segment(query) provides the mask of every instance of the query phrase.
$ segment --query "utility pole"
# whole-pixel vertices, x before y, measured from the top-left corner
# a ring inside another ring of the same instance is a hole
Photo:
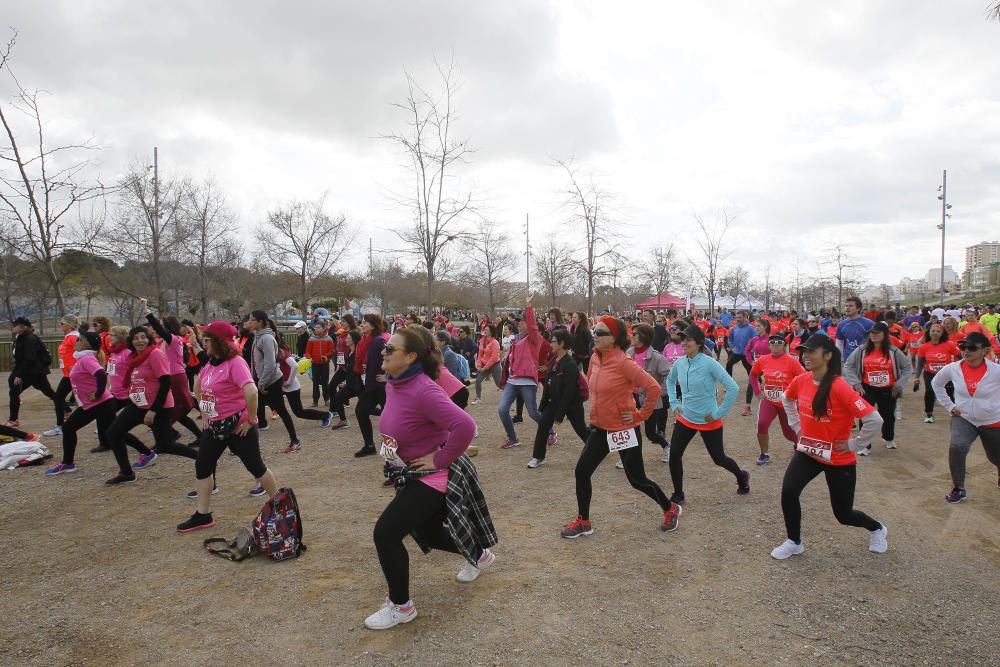
[[[940,193],[937,198],[942,202],[941,219],[941,224],[937,226],[941,231],[941,252],[939,305],[943,307],[945,299],[945,290],[944,286],[945,278],[944,272],[945,264],[945,251],[946,219],[951,216],[947,211],[952,207],[947,202],[947,170],[943,170],[942,184],[938,189]]]
[[[529,224],[529,213],[526,212],[524,228],[526,248],[525,256],[526,258],[526,295],[530,294],[530,247]]]
[[[369,275],[372,276],[374,275],[373,252],[372,239],[370,236],[369,243]]]

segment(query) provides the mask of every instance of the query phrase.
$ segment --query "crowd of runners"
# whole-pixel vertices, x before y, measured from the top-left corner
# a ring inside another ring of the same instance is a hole
[[[374,526],[374,546],[389,589],[385,602],[364,624],[382,630],[415,619],[404,538],[410,534],[422,548],[450,551],[465,558],[458,580],[470,583],[495,562],[497,537],[475,466],[477,425],[492,417],[476,408],[491,383],[500,393],[497,416],[506,436],[499,448],[520,451],[519,428],[532,446],[526,468],[538,471],[559,439],[555,426],[567,420],[583,445],[575,468],[576,516],[560,530],[565,539],[593,534],[591,477],[607,455],[614,453],[628,483],[659,505],[659,530],[676,531],[687,501],[682,460],[698,435],[714,464],[733,476],[738,497],[751,493],[751,471],[726,453],[723,420],[740,401],[740,415],[753,419],[759,450],[757,467],[771,463],[770,431],[776,419],[792,453],[783,480],[780,500],[787,538],[770,553],[777,560],[804,553],[799,495],[822,472],[837,521],[868,530],[869,551],[886,552],[888,527],[854,507],[857,457],[873,455],[873,443],[879,435],[887,450],[897,450],[895,426],[907,388],[920,392],[923,422],[933,423],[936,403],[950,420],[948,459],[953,487],[943,500],[954,504],[966,499],[966,459],[975,441],[981,442],[1000,479],[1000,377],[997,309],[993,305],[958,308],[863,308],[860,298],[847,298],[843,312],[639,312],[594,315],[551,308],[541,317],[529,295],[522,310],[495,319],[467,314],[469,323],[458,327],[445,316],[330,314],[297,322],[288,341],[265,311],[256,310],[237,321],[200,324],[138,304],[145,320],[139,327],[116,326],[104,316],[85,323],[72,314],[62,317],[55,389],[49,379],[54,360],[26,317],[15,319],[9,419],[0,431],[5,440],[61,439],[62,460],[43,473],[50,478],[75,473],[79,431],[95,422],[98,444],[90,453],[111,452],[117,468],[104,484],[114,487],[132,482],[166,453],[194,460],[194,512],[176,527],[186,533],[215,526],[211,505],[217,464],[226,449],[238,457],[255,482],[248,495],[273,497],[280,485],[263,460],[258,433],[273,427],[287,431],[286,455],[301,451],[296,418],[333,430],[358,429],[356,458],[381,455],[383,483],[396,491]],[[55,425],[40,435],[20,429],[21,394],[32,387],[52,400]],[[647,475],[642,454],[643,438],[661,448],[673,488],[669,495]],[[744,388],[732,376],[738,364],[748,373]],[[302,395],[305,376],[311,378],[311,405]]]

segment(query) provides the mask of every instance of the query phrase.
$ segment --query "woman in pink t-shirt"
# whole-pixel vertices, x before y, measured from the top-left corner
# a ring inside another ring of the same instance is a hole
[[[116,368],[116,372],[124,372],[123,385],[128,387],[129,402],[120,412],[108,432],[108,439],[120,468],[120,473],[105,483],[111,486],[134,481],[136,476],[128,462],[125,449],[127,433],[140,424],[152,427],[156,448],[147,455],[141,455],[133,466],[138,470],[153,464],[159,454],[170,453],[193,459],[197,458],[197,451],[190,447],[178,445],[174,442],[171,426],[171,412],[174,405],[170,390],[170,378],[168,361],[164,353],[155,346],[151,345],[145,329],[141,327],[134,327],[129,333],[126,345],[132,352],[124,369]]]
[[[194,435],[196,443],[200,438],[202,432],[188,414],[195,405],[188,383],[186,370],[187,352],[187,342],[181,331],[181,324],[176,315],[169,314],[164,317],[162,323],[148,308],[146,299],[140,298],[140,306],[149,323],[161,340],[160,345],[167,357],[171,384],[171,396],[173,400],[172,422],[180,423]]]
[[[178,532],[189,532],[215,526],[210,507],[210,500],[213,489],[216,464],[227,447],[238,457],[271,499],[277,491],[277,483],[273,474],[268,470],[261,457],[257,424],[258,392],[248,365],[232,342],[237,332],[233,326],[224,322],[214,322],[202,329],[202,341],[208,356],[208,363],[204,364],[195,383],[195,392],[206,428],[202,432],[201,444],[195,464],[197,484],[197,509],[189,519],[177,526]]]
[[[116,414],[130,404],[128,387],[125,383],[125,374],[132,351],[126,344],[128,338],[129,328],[125,326],[114,326],[109,330],[108,349],[106,364],[106,370],[108,377],[108,389],[114,400]],[[150,466],[156,457],[152,452],[137,436],[130,432],[125,435],[126,444],[139,452],[140,457],[146,457]],[[106,450],[100,446],[91,450],[91,453],[99,453]]]
[[[64,423],[62,428],[63,450],[62,462],[46,471],[48,477],[77,471],[74,460],[77,443],[77,432],[92,421],[97,421],[99,443],[104,447],[108,447],[106,436],[108,430],[115,418],[114,401],[108,390],[108,375],[95,354],[101,348],[101,339],[99,334],[92,332],[79,334],[74,343],[74,362],[68,377],[78,406]]]

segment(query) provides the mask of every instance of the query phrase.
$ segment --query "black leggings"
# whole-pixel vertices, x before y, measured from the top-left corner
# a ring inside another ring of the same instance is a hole
[[[344,387],[336,392],[332,397],[330,406],[331,412],[336,412],[341,420],[346,420],[346,415],[345,406],[348,400],[358,396],[358,392],[347,383]]]
[[[669,465],[672,482],[675,492],[683,495],[683,455],[688,445],[695,435],[699,432],[713,462],[718,466],[723,468],[730,472],[740,481],[742,471],[733,459],[725,454],[723,439],[723,426],[713,430],[696,430],[677,420],[674,425],[671,440],[671,452]]]
[[[533,448],[532,457],[543,461],[546,456],[548,438],[555,422],[555,414],[556,408],[550,403],[542,413],[536,432]],[[589,440],[590,432],[585,420],[583,403],[574,403],[566,410],[565,417],[569,421],[577,435],[585,443]]]
[[[384,405],[386,396],[385,384],[373,381],[373,387],[366,386],[359,396],[355,412],[356,419],[362,434],[364,445],[368,447],[374,447],[373,428],[371,421],[371,416],[375,411],[376,405]]]
[[[459,553],[446,525],[445,493],[440,492],[417,480],[411,480],[398,490],[375,524],[373,536],[380,564],[388,585],[390,601],[398,605],[406,604],[410,600],[409,587],[409,566],[408,553],[402,541],[409,533],[415,533],[423,544],[431,548],[454,553]],[[477,559],[483,555],[481,551],[476,554]]]
[[[302,419],[313,420],[323,420],[327,418],[329,412],[304,408],[301,399],[301,388],[290,392],[285,392],[285,396],[292,413],[296,416]]]
[[[592,493],[591,477],[596,469],[609,453],[606,430],[591,425],[591,432],[585,444],[575,468],[576,490],[578,506],[578,513],[583,519],[588,520]],[[671,508],[671,503],[658,485],[647,477],[644,470],[641,444],[618,452],[623,463],[626,476],[632,487],[644,493],[659,504],[664,513]]]
[[[453,403],[462,409],[466,409],[468,405],[470,393],[467,387],[462,387],[450,397]]]
[[[54,398],[57,421],[57,425],[61,426],[65,420],[65,413],[67,409],[66,400],[72,391],[72,386],[68,377],[62,377],[54,393]]]
[[[73,464],[77,443],[77,432],[91,422],[97,420],[98,440],[101,447],[110,448],[107,438],[107,432],[114,420],[116,415],[114,398],[93,406],[88,409],[77,407],[63,425],[62,439],[63,449],[62,464]]]
[[[637,435],[641,444],[642,440],[642,431],[645,431],[645,435],[650,441],[665,448],[669,443],[666,439],[660,437],[657,432],[659,413],[664,409],[660,408],[654,410],[650,417],[644,422],[643,429],[637,431]],[[637,408],[641,408],[638,395],[633,395]]]
[[[312,402],[317,405],[321,393],[324,401],[328,401],[331,394],[329,386],[330,378],[330,364],[328,362],[324,364],[312,364],[311,369],[313,383],[312,394]]]
[[[816,460],[801,452],[795,452],[784,475],[781,496],[781,502],[788,539],[797,543],[801,543],[801,508],[799,498],[804,488],[819,474],[825,473],[832,509],[835,517],[841,524],[865,528],[870,531],[878,530],[882,524],[863,513],[852,508],[856,484],[856,465],[827,465]]]
[[[141,454],[149,454],[151,451],[139,438],[130,432],[126,432],[125,437],[125,444],[137,450]],[[120,412],[127,406],[132,404],[130,400],[126,399],[120,399],[114,398],[114,403],[116,416]],[[110,439],[108,442],[110,447]]]
[[[128,459],[125,447],[126,443],[126,435],[129,431],[142,423],[148,410],[140,408],[129,402],[120,412],[108,430],[107,439],[112,449],[121,472],[127,475],[133,473]],[[197,458],[197,451],[189,447],[175,444],[170,427],[171,415],[169,410],[163,409],[155,413],[152,427],[155,441],[155,447],[158,454],[169,453],[192,459]]]
[[[11,374],[8,378],[10,403],[10,409],[9,416],[12,421],[18,420],[20,407],[21,403],[20,396],[24,391],[30,387],[36,388],[51,400],[55,401],[56,397],[55,393],[51,387],[47,375],[40,374],[21,378],[22,381],[20,385],[15,386],[13,382],[15,377]],[[64,416],[64,406],[60,409],[59,405],[55,404],[57,420],[58,425],[62,423]]]
[[[282,388],[283,381],[279,378],[271,385],[265,388],[266,394],[263,390],[259,394],[260,398],[257,411],[258,422],[263,426],[267,426],[267,415],[266,408],[270,408],[276,412],[281,420],[292,442],[298,441],[294,423],[285,404]]]
[[[895,411],[897,400],[892,394],[892,388],[878,388],[863,384],[863,398],[870,404],[876,408],[883,421],[881,428],[881,434],[883,439],[887,441],[894,441],[895,427]]]
[[[251,427],[245,436],[239,436],[235,432],[223,440],[216,439],[210,427],[202,431],[200,446],[195,463],[196,478],[200,480],[213,476],[219,459],[227,447],[239,458],[245,467],[255,479],[259,479],[268,471],[262,460],[259,443],[259,433],[257,427]]]
[[[936,396],[932,387],[932,381],[935,375],[923,370],[922,374],[924,383],[924,408],[926,416],[932,416],[935,403],[936,403]],[[953,383],[949,382],[944,386],[947,394],[952,401],[954,401],[954,387]]]
[[[753,395],[752,388],[749,377],[752,365],[744,354],[734,354],[730,353],[727,358],[726,369],[727,373],[731,376],[733,375],[733,367],[738,363],[742,364],[747,373],[748,381],[745,398],[747,405],[751,403]]]

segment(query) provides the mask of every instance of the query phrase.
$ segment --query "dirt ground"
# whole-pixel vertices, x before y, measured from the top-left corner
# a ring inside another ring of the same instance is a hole
[[[713,466],[703,447],[693,442],[685,457],[687,503],[677,532],[661,533],[656,504],[630,487],[610,456],[594,476],[593,537],[562,540],[557,531],[576,515],[573,468],[581,446],[567,423],[544,468],[527,470],[533,423],[517,426],[524,446],[508,451],[497,449],[503,437],[496,411],[498,393],[491,387],[470,411],[479,424],[481,454],[475,458],[500,538],[495,566],[470,585],[455,580],[462,559],[443,552],[424,557],[410,541],[411,591],[420,613],[415,622],[384,632],[368,631],[362,620],[379,606],[386,591],[371,539],[373,524],[393,492],[381,487],[380,460],[352,458],[361,441],[357,427],[338,432],[322,431],[316,423],[297,422],[304,447],[297,455],[280,453],[287,440],[279,421],[263,435],[264,460],[299,497],[309,551],[296,561],[276,563],[261,559],[235,564],[210,556],[200,544],[208,536],[231,537],[259,511],[260,501],[246,495],[252,481],[235,457],[224,456],[219,468],[220,493],[212,498],[217,528],[182,536],[173,529],[195,509],[184,494],[194,486],[192,462],[167,455],[130,485],[109,489],[102,484],[116,470],[111,454],[89,454],[97,436],[87,427],[81,439],[77,474],[47,479],[41,466],[0,473],[7,507],[2,538],[0,665],[191,665],[222,661],[261,665],[522,664],[680,665],[789,664],[850,665],[996,665],[1000,658],[1000,488],[979,444],[969,458],[968,501],[948,506],[947,419],[923,425],[917,395],[907,394],[894,452],[876,443],[873,456],[860,461],[856,506],[888,525],[890,549],[884,556],[867,552],[867,532],[835,523],[821,477],[803,493],[805,555],[778,563],[768,552],[784,539],[778,491],[791,448],[773,436],[771,465],[757,468],[753,420],[734,411],[725,421],[727,451],[752,473],[752,494],[738,497],[732,476]],[[52,425],[51,404],[32,391],[21,419],[29,430],[42,431]],[[643,452],[649,474],[670,494],[669,473],[656,446]],[[61,440],[45,439],[59,461]]]

